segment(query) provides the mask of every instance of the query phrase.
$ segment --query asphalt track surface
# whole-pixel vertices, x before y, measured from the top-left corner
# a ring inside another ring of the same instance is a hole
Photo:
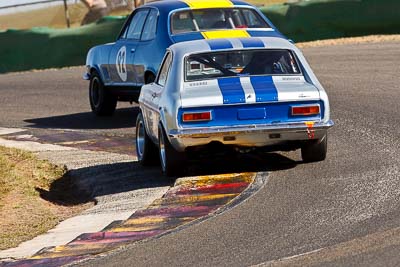
[[[231,210],[203,222],[159,238],[137,243],[104,257],[97,258],[83,264],[91,266],[246,266],[259,264],[268,265],[320,265],[327,266],[400,265],[400,91],[400,43],[389,42],[378,44],[346,45],[304,49],[305,54],[321,82],[328,92],[331,101],[332,117],[336,124],[329,134],[328,157],[323,163],[301,164],[299,152],[259,155],[266,165],[256,167],[261,171],[268,171],[267,183],[256,194]],[[124,104],[113,118],[97,119],[88,110],[86,83],[80,79],[82,68],[60,70],[0,75],[0,127],[62,128],[103,133],[111,133],[128,137],[132,135],[137,110]],[[251,166],[243,166],[243,171],[254,170]]]

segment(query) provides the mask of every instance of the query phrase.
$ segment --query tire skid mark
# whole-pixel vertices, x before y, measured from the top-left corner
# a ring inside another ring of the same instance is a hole
[[[163,197],[154,201],[149,207],[135,212],[125,221],[114,221],[99,232],[89,233],[84,233],[65,245],[44,248],[30,258],[11,262],[0,262],[0,266],[24,266],[28,267],[35,266],[41,266],[46,267],[59,266],[86,259],[141,240],[162,235],[175,230],[178,227],[188,224],[192,224],[203,217],[209,216],[225,206],[231,202],[237,204],[241,202],[231,201],[252,185],[257,173],[235,173],[227,174],[181,178],[176,181],[175,186],[171,187]]]

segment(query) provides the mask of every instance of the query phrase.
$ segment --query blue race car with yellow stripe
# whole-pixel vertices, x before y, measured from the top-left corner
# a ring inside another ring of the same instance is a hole
[[[276,37],[286,39],[258,9],[242,1],[218,0],[167,0],[150,3],[136,9],[127,19],[118,37],[116,42],[93,47],[88,53],[86,63],[87,71],[84,76],[85,80],[90,80],[89,91],[89,97],[92,110],[96,115],[103,116],[112,115],[116,107],[118,101],[137,101],[142,85],[153,82],[167,48],[174,43],[203,39],[239,38],[260,37]]]

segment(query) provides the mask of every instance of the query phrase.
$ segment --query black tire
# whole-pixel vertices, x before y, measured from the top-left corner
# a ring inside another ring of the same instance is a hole
[[[323,138],[318,140],[312,141],[308,143],[304,146],[301,149],[301,155],[304,162],[315,162],[322,161],[326,159],[327,149],[327,138],[328,140],[327,133]]]
[[[163,126],[160,123],[159,128],[159,153],[161,168],[163,174],[169,177],[176,176],[180,175],[183,171],[185,159],[184,153],[176,151],[172,146],[169,141],[165,133]]]
[[[142,113],[139,113],[137,117],[136,124],[136,135],[135,140],[136,148],[136,152],[138,160],[143,166],[148,166],[153,165],[158,162],[158,153],[156,145],[152,141],[148,135],[146,129],[144,122]]]
[[[98,116],[111,116],[114,112],[116,108],[117,104],[117,98],[107,91],[97,72],[93,72],[90,80],[89,91],[89,95],[90,105],[93,112],[95,114]]]

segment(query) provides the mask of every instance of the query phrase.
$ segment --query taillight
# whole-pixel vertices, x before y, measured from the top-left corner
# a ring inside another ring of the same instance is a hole
[[[211,112],[212,111],[207,111],[205,112],[197,112],[183,113],[182,117],[182,121],[185,122],[203,121],[209,121],[212,119]]]
[[[320,106],[318,105],[311,105],[309,106],[293,106],[292,109],[292,115],[304,115],[302,116],[309,115],[316,115],[320,113]]]

